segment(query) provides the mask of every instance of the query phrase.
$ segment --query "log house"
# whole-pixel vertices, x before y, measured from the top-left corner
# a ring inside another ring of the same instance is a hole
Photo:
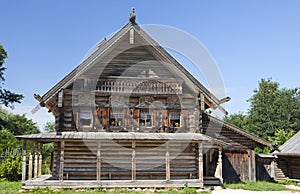
[[[215,96],[194,77],[140,26],[135,22],[135,17],[111,37],[102,41],[94,52],[77,67],[47,92],[43,96],[35,95],[41,106],[46,108],[55,116],[55,132],[18,136],[24,143],[22,168],[22,180],[23,188],[46,187],[76,188],[117,187],[182,187],[186,185],[193,187],[202,187],[206,185],[220,185],[225,180],[238,182],[243,181],[256,181],[254,147],[272,146],[269,142],[205,113],[205,109],[213,109],[217,107],[224,111],[220,105],[222,101]],[[42,157],[41,152],[42,144],[51,142],[55,145],[52,155],[51,175],[42,175]]]

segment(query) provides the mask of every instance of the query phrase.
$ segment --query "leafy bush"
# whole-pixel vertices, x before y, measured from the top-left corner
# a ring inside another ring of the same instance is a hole
[[[10,158],[6,158],[0,165],[0,178],[4,178],[8,180],[9,181],[16,181],[21,179],[22,171],[22,161],[21,157],[8,157]]]

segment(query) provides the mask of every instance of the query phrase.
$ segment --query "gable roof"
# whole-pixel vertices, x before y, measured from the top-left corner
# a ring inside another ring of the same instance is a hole
[[[264,146],[271,147],[271,148],[273,147],[272,143],[262,138],[252,134],[249,132],[235,126],[220,119],[214,117],[208,114],[204,113],[203,114],[203,115],[205,119],[209,119],[210,122],[214,123],[232,131],[235,133],[239,134],[242,136],[246,137],[246,138],[251,140],[255,142]],[[211,136],[208,131],[207,135]],[[213,135],[215,135],[214,133]],[[218,137],[217,135],[216,137]]]
[[[35,97],[42,105],[46,105],[46,107],[50,109],[47,105],[50,99],[52,99],[58,92],[72,84],[76,79],[92,65],[95,60],[102,56],[106,53],[109,52],[112,47],[126,34],[132,29],[138,34],[153,48],[156,53],[169,63],[173,64],[185,77],[187,79],[193,83],[204,95],[213,108],[218,108],[222,111],[227,114],[226,110],[222,107],[220,105],[222,102],[215,96],[205,87],[193,76],[192,76],[188,70],[184,67],[161,46],[145,31],[141,27],[135,23],[128,22],[128,23],[111,37],[107,40],[105,39],[99,44],[97,49],[78,66],[41,97],[39,95],[35,95]]]
[[[273,153],[274,155],[291,156],[300,156],[300,131],[298,132],[286,142],[281,146],[280,146],[278,150],[277,150]]]

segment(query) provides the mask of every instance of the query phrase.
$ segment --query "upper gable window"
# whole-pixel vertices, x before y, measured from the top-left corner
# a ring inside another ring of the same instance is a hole
[[[169,114],[170,122],[171,127],[180,127],[180,110],[170,110]]]
[[[152,127],[153,120],[152,111],[148,108],[142,108],[140,111],[140,120],[139,122],[140,126],[151,127]]]
[[[93,115],[91,109],[80,109],[79,113],[78,114],[78,124],[80,128],[91,128],[93,124]]]
[[[121,108],[114,108],[111,110],[110,119],[110,126],[122,126],[123,122],[123,109]]]

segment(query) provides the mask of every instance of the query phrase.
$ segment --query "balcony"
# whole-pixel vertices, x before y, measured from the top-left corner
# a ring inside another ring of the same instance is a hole
[[[182,94],[182,84],[183,83],[174,81],[166,80],[141,80],[137,79],[133,80],[127,80],[124,79],[120,80],[99,80],[96,87],[96,91],[99,92],[120,93],[146,94]]]

